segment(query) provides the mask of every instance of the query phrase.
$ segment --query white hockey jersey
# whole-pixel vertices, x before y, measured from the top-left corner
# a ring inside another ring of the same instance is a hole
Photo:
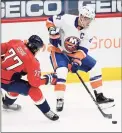
[[[61,41],[61,46],[64,51],[68,53],[72,53],[74,49],[71,49],[70,51],[70,46],[79,44],[79,48],[78,51],[82,51],[84,54],[88,54],[87,53],[91,45],[91,42],[93,37],[89,32],[89,26],[88,28],[80,29],[79,29],[80,27],[78,25],[78,17],[73,15],[65,14],[66,15],[58,16],[53,16],[53,17],[48,19],[47,21],[51,27],[51,25],[53,25],[60,29]],[[67,48],[67,44],[69,44],[68,46]],[[69,46],[69,50],[68,48]]]

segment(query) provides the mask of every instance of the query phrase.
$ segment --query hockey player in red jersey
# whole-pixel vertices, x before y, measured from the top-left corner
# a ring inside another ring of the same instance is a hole
[[[14,103],[19,95],[20,94],[27,96],[29,95],[34,102],[36,106],[40,109],[45,116],[51,120],[58,120],[59,118],[60,117],[50,110],[50,107],[48,103],[44,97],[41,90],[40,90],[39,86],[46,84],[48,84],[52,78],[53,78],[51,74],[45,77],[41,78],[41,74],[40,65],[35,56],[37,52],[44,48],[45,45],[40,37],[36,35],[32,35],[28,40],[27,43],[24,42],[20,40],[10,40],[9,42],[3,43],[2,42],[1,49],[1,54],[5,56],[4,57],[2,60],[1,67],[1,88],[2,88],[7,92],[5,96],[2,100],[3,102],[3,109],[20,110],[21,108],[21,106],[17,104],[14,104]],[[27,79],[28,81],[23,80],[20,78],[24,75],[27,75]]]
[[[49,32],[49,39],[50,43],[49,47],[50,55],[51,62],[55,72],[57,73],[57,81],[55,87],[56,97],[57,103],[56,107],[57,111],[61,111],[63,110],[64,100],[64,93],[66,89],[66,82],[68,71],[68,64],[71,64],[71,69],[69,70],[73,73],[77,72],[79,70],[86,72],[89,72],[90,74],[89,80],[92,88],[93,88],[96,100],[99,104],[104,104],[104,103],[108,106],[106,103],[112,103],[113,105],[114,99],[105,97],[103,94],[102,87],[103,89],[102,82],[102,76],[101,69],[98,64],[100,64],[94,58],[89,55],[89,50],[92,44],[91,42],[93,38],[93,33],[90,32],[91,24],[95,18],[95,11],[89,6],[84,6],[79,8],[79,16],[70,15],[70,14],[59,15],[55,15],[51,17],[49,17],[46,23],[47,28]],[[63,53],[64,51],[65,53],[69,59],[69,60],[66,57]],[[69,62],[70,59],[71,62]]]

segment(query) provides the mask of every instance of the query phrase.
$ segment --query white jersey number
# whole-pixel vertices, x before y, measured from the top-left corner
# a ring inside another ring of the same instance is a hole
[[[9,54],[6,58],[5,56],[4,63],[7,59],[12,58],[13,58],[13,59],[15,62],[15,64],[10,66],[7,68],[5,69],[10,70],[11,70],[23,64],[23,63],[20,58],[16,55],[16,53],[12,47],[8,52],[9,52],[10,56]]]

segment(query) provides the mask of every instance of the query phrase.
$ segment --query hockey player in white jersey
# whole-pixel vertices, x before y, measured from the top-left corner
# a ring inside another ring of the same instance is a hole
[[[55,16],[50,17],[46,22],[46,25],[48,29],[49,33],[49,38],[50,44],[48,48],[51,54],[50,57],[51,62],[55,71],[57,75],[57,79],[55,87],[55,89],[57,100],[56,110],[58,111],[62,111],[63,110],[64,100],[64,94],[66,87],[66,85],[65,85],[68,72],[69,69],[74,74],[77,70],[81,70],[85,72],[90,72],[90,78],[89,80],[92,88],[93,88],[96,99],[96,100],[99,104],[106,103],[113,103],[114,99],[110,98],[106,98],[103,94],[102,89],[102,75],[101,70],[98,65],[98,62],[88,54],[89,49],[92,44],[91,45],[92,38],[93,40],[93,35],[90,35],[89,30],[91,22],[95,19],[95,12],[91,7],[87,6],[82,6],[84,7],[79,8],[79,16],[76,16],[67,14]],[[69,62],[62,52],[62,49],[67,55],[71,62]],[[69,64],[71,64],[71,67],[69,68]]]

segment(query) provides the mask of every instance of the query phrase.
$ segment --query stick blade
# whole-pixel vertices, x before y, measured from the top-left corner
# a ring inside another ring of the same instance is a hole
[[[104,113],[103,115],[105,118],[112,119],[112,114],[106,114]]]

